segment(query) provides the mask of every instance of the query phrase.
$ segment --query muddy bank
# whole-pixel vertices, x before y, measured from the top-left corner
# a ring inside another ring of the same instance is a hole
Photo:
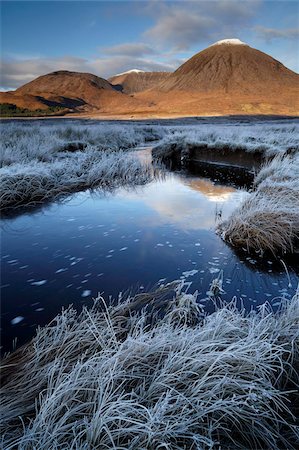
[[[178,142],[165,145],[159,145],[155,147],[152,152],[154,160],[162,163],[171,170],[187,170],[192,174],[211,178],[211,179],[227,183],[231,185],[249,188],[253,185],[255,174],[259,169],[264,159],[262,152],[250,153],[241,148],[233,151],[228,147],[215,148],[211,148],[206,145],[199,146],[189,145],[181,146]]]
[[[187,167],[191,163],[195,164],[203,162],[208,163],[216,163],[220,165],[228,165],[234,167],[242,167],[252,171],[259,168],[261,163],[266,159],[261,151],[252,153],[246,151],[246,148],[241,148],[233,149],[229,146],[213,147],[205,144],[199,145],[188,144],[186,143],[182,145],[179,141],[178,143],[169,143],[158,145],[154,148],[152,153],[154,158],[166,163],[172,162],[175,168]]]

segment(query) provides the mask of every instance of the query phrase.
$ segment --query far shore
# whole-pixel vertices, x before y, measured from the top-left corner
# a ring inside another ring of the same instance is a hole
[[[24,116],[13,117],[0,117],[0,120],[29,120],[66,119],[85,119],[107,121],[115,120],[124,121],[154,120],[182,119],[188,119],[192,118],[197,119],[217,118],[246,119],[246,118],[251,119],[255,118],[262,119],[298,119],[299,115],[265,114],[207,114],[203,115],[187,114],[182,115],[178,114],[154,114],[150,115],[140,114],[112,114],[108,113],[96,114],[87,113],[75,114],[70,113],[64,115],[32,116],[28,117]]]

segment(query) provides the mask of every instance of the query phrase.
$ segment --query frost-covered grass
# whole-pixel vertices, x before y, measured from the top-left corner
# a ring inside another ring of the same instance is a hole
[[[293,252],[298,245],[299,235],[299,154],[297,153],[293,156],[277,156],[259,172],[255,179],[255,190],[233,214],[224,222],[219,225],[218,231],[225,240],[235,246],[262,252],[269,251],[275,254],[283,252]]]
[[[35,160],[43,162],[51,161],[68,143],[79,143],[88,144],[98,150],[113,150],[126,149],[153,140],[161,140],[160,144],[162,145],[179,141],[186,144],[199,145],[203,144],[213,148],[218,147],[228,146],[232,151],[241,148],[249,152],[265,152],[272,156],[278,153],[299,149],[299,127],[295,124],[289,123],[265,124],[217,124],[179,125],[147,124],[119,124],[103,123],[81,124],[73,122],[67,123],[29,123],[4,123],[1,127],[1,140],[0,167],[16,163],[23,163]]]
[[[141,164],[134,156],[121,152],[100,152],[87,148],[84,152],[78,152],[44,163],[35,161],[28,164],[17,164],[1,169],[1,176],[0,199],[2,208],[13,208],[24,205],[32,205],[56,199],[63,195],[70,194],[79,190],[101,188],[109,189],[117,187],[144,183],[150,180],[150,168]]]
[[[177,151],[185,151],[191,148],[203,148],[209,150],[225,150],[231,152],[238,150],[242,150],[251,153],[260,153],[266,157],[272,157],[278,154],[289,152],[296,152],[299,148],[299,127],[293,124],[275,124],[263,123],[265,124],[246,125],[242,124],[228,125],[204,125],[174,128],[170,129],[168,134],[164,137],[158,145],[159,155],[163,158],[163,153],[167,153],[175,143]]]
[[[149,140],[161,138],[164,134],[162,128],[158,126],[154,128],[149,126],[106,124],[83,124],[72,122],[69,124],[62,122],[56,121],[56,123],[4,123],[1,127],[0,167],[11,165],[17,163],[24,164],[30,162],[50,162],[55,159],[66,149],[69,144],[82,144],[87,146],[93,150],[106,151],[116,151],[130,148],[143,143]]]
[[[159,126],[155,132],[151,127],[126,126],[110,125],[95,125],[35,124],[2,124],[0,168],[1,179],[0,192],[1,208],[15,207],[22,205],[29,205],[54,199],[61,195],[88,188],[103,187],[108,188],[124,185],[143,183],[149,179],[149,169],[131,155],[126,154],[123,150],[134,147],[158,136]]]
[[[248,315],[237,310],[234,301],[205,317],[194,295],[185,294],[178,285],[172,300],[165,301],[166,286],[151,294],[140,294],[114,306],[108,306],[100,296],[91,310],[84,307],[80,314],[71,308],[63,311],[46,327],[39,329],[34,340],[2,361],[2,446],[6,449],[122,449],[205,449],[228,448],[276,450],[297,448],[299,435],[292,412],[296,406],[296,389],[298,385],[299,291],[292,300],[282,304],[280,311],[274,314],[267,305]],[[164,316],[155,313],[155,308],[163,303],[164,298]]]
[[[54,199],[61,195],[88,188],[105,187],[142,183],[149,178],[149,169],[132,157],[125,154],[125,150],[159,139],[162,152],[176,143],[181,150],[190,146],[203,146],[209,149],[226,148],[228,152],[241,149],[251,152],[259,152],[269,156],[284,152],[295,153],[299,145],[299,131],[293,123],[228,124],[187,124],[139,123],[87,123],[56,121],[54,122],[15,122],[2,124],[1,133],[0,166],[0,196],[1,208],[11,208],[22,205],[30,205]]]

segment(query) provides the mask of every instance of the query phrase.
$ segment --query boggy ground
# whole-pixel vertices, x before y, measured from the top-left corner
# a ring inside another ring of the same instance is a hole
[[[81,123],[57,121],[59,123],[45,122],[10,122],[2,124],[1,158],[1,185],[0,189],[1,209],[10,212],[20,206],[32,206],[54,200],[80,190],[91,189],[112,189],[121,185],[131,185],[145,183],[151,179],[150,170],[135,158],[124,151],[149,141],[160,141],[152,151],[155,159],[173,163],[175,167],[187,166],[188,161],[196,159],[207,171],[212,162],[212,172],[218,169],[215,164],[220,157],[220,171],[229,170],[235,157],[233,176],[245,181],[249,170],[250,174],[247,185],[263,160],[267,164],[256,178],[254,193],[218,230],[222,237],[232,245],[259,252],[270,251],[274,253],[295,251],[298,245],[299,231],[298,177],[299,165],[298,159],[299,137],[296,122],[241,123],[225,123],[201,122],[197,124],[152,122],[144,123]]]

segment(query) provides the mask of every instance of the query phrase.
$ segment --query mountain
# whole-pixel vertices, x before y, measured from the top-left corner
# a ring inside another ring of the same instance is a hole
[[[192,57],[160,83],[149,91],[137,94],[136,96],[143,101],[150,100],[155,103],[160,115],[170,115],[177,116],[247,114],[276,114],[297,115],[299,111],[299,75],[286,68],[283,64],[266,54],[253,48],[237,39],[229,39],[219,41]]]
[[[135,69],[131,70],[115,75],[107,80],[116,88],[116,89],[124,93],[129,94],[133,94],[144,91],[150,89],[154,87],[158,84],[167,79],[170,74],[169,72],[146,72],[141,70]]]
[[[80,112],[93,111],[104,111],[109,110],[113,106],[116,111],[119,107],[123,110],[132,108],[134,110],[135,105],[139,105],[138,101],[117,91],[108,81],[93,74],[67,71],[58,71],[41,76],[17,89],[13,91],[0,94],[0,103],[12,103],[19,107],[31,109],[44,108],[51,106],[74,109]]]
[[[195,55],[182,65],[165,80],[159,86],[159,90],[163,91],[180,90],[188,90],[207,93],[208,92],[239,93],[259,93],[264,94],[268,91],[272,92],[282,89],[293,88],[294,84],[298,84],[298,75],[288,69],[279,62],[268,55],[260,51],[253,48],[237,39],[228,39],[219,41]]]

